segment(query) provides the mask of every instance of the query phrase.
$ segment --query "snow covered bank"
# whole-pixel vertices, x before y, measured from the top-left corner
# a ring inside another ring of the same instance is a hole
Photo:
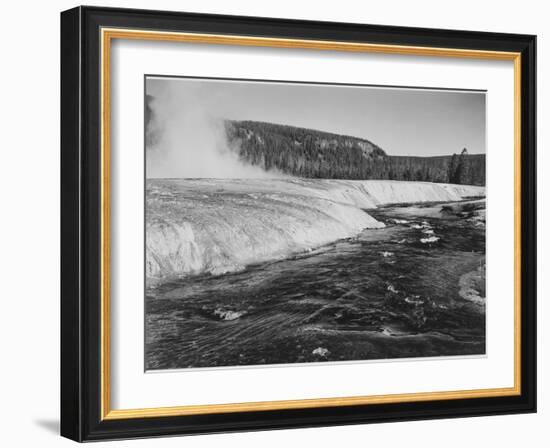
[[[377,228],[385,226],[363,210],[387,204],[441,201],[457,201],[464,197],[485,195],[483,187],[413,182],[298,179],[182,179],[162,180],[147,180],[146,241],[146,274],[149,281],[203,273],[216,274],[237,271],[250,264],[279,259],[357,234],[365,228]]]

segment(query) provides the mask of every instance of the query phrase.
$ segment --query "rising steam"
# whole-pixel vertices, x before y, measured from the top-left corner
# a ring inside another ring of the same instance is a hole
[[[207,84],[189,80],[170,80],[148,79],[146,89],[146,166],[148,178],[256,178],[281,177],[279,173],[267,172],[258,167],[250,165],[239,159],[238,148],[229,146],[225,130],[225,118],[230,114],[231,98],[219,93],[214,93]]]

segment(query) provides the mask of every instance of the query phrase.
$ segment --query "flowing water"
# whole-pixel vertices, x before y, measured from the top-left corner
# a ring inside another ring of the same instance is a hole
[[[387,206],[368,210],[368,215],[386,226],[382,228],[368,228],[358,234],[288,258],[249,265],[243,269],[218,275],[206,271],[179,279],[159,281],[146,290],[146,369],[159,369],[254,365],[485,354],[485,200]]]

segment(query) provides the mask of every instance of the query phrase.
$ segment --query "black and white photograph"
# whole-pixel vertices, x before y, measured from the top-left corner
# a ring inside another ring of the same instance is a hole
[[[146,76],[144,106],[146,167],[145,216],[145,369],[150,370],[381,360],[486,354],[485,227],[486,91],[268,81]]]

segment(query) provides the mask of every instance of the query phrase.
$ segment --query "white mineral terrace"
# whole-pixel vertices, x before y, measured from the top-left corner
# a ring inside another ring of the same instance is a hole
[[[458,201],[467,197],[481,197],[485,195],[485,187],[421,182],[299,179],[168,179],[147,180],[146,240],[146,274],[149,282],[164,278],[173,278],[202,273],[218,274],[238,271],[251,264],[280,259],[324,245],[343,238],[352,237],[367,228],[377,228],[385,226],[368,214],[368,209],[391,204]]]

